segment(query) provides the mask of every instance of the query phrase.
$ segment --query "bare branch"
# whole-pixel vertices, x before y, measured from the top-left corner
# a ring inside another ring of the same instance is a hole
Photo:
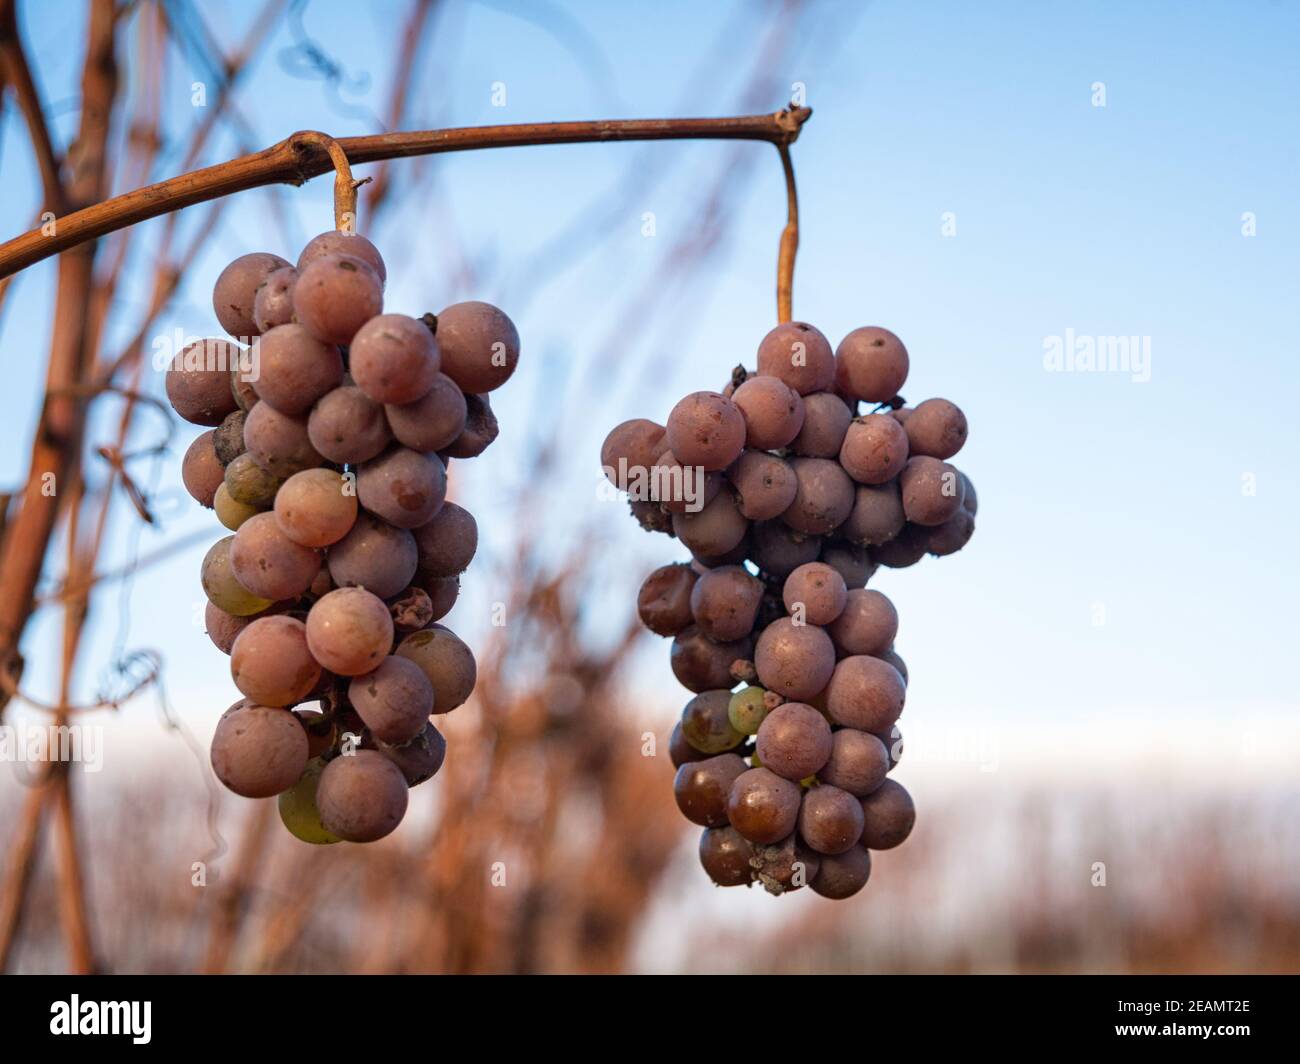
[[[283,183],[300,184],[335,167],[326,149],[298,132],[263,151],[157,183],[93,205],[56,220],[51,236],[35,229],[0,246],[0,278],[47,258],[125,227],[198,203],[257,187]],[[343,138],[337,141],[351,164],[488,148],[580,143],[697,139],[747,140],[791,144],[812,112],[809,108],[790,108],[773,114],[717,118],[608,120],[470,127]]]

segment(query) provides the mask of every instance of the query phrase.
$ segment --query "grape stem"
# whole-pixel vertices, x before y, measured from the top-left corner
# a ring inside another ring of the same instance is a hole
[[[778,254],[777,289],[778,325],[792,321],[792,296],[795,259],[799,242],[798,205],[794,171],[788,141],[777,144],[783,168],[787,192],[787,223],[781,234]]]
[[[337,230],[344,233],[356,233],[357,188],[371,180],[367,178],[360,181],[354,180],[347,154],[338,141],[326,134],[315,131],[303,131],[294,135],[300,143],[324,149],[335,171],[334,204],[335,225]]]
[[[798,240],[797,200],[789,148],[812,113],[810,108],[790,106],[779,112],[760,115],[700,118],[606,120],[519,124],[391,133],[334,139],[316,131],[300,131],[262,151],[155,183],[61,216],[0,245],[0,280],[50,257],[140,222],[245,190],[276,184],[299,185],[334,168],[336,227],[355,226],[356,184],[352,179],[350,165],[487,148],[583,143],[705,139],[761,141],[774,144],[780,153],[787,185],[788,219],[780,241],[777,288],[779,321],[790,321],[794,263]]]

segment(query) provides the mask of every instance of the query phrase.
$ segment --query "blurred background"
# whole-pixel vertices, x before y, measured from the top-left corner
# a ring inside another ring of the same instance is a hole
[[[493,400],[503,431],[485,456],[453,468],[453,495],[476,514],[483,542],[448,621],[480,657],[477,695],[447,719],[448,761],[397,833],[377,845],[310,848],[282,831],[273,805],[219,792],[207,763],[207,739],[237,690],[204,632],[199,560],[224,530],[183,491],[179,458],[196,432],[140,398],[163,394],[153,344],[174,335],[218,334],[210,288],[231,257],[261,249],[290,257],[331,222],[331,180],[246,192],[105,238],[82,285],[49,259],[3,283],[0,491],[20,494],[32,471],[51,354],[71,356],[85,385],[112,367],[120,389],[89,402],[81,459],[66,474],[29,621],[14,631],[25,665],[2,719],[14,732],[52,720],[45,707],[112,706],[73,714],[96,757],[61,774],[6,752],[0,767],[0,957],[10,971],[469,972],[1173,972],[1300,970],[1300,719],[1294,661],[1300,576],[1284,551],[1297,522],[1298,142],[1300,7],[1292,3],[731,2],[617,5],[585,0],[233,0],[3,1],[0,238],[39,224],[52,158],[87,202],[263,147],[301,128],[351,135],[397,129],[574,119],[774,112],[793,98],[816,112],[793,149],[802,219],[793,313],[837,340],[861,324],[893,329],[911,351],[910,403],[939,394],[961,405],[972,428],[960,462],[979,488],[980,524],[967,550],[872,577],[902,614],[898,647],[911,669],[901,780],[917,799],[918,827],[904,847],[878,855],[869,887],[848,902],[712,888],[694,856],[698,831],[676,813],[666,738],[687,696],[671,675],[666,644],[637,630],[634,592],[650,568],[687,555],[672,539],[648,536],[602,488],[598,446],[611,426],[632,416],[662,420],[680,395],[722,385],[775,322],[774,273],[786,202],[777,151],[761,143],[695,142],[503,149],[365,166],[359,224],[389,263],[386,308],[416,314],[475,297],[505,308],[524,338],[519,372]],[[1120,337],[1150,360],[1100,371],[1054,368],[1056,346]],[[4,570],[13,594],[17,500],[8,497]]]

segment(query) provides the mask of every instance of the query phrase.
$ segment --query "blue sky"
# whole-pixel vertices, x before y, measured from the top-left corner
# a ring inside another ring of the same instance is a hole
[[[552,33],[498,5],[450,4],[422,63],[409,122],[414,126],[772,110],[801,82],[816,113],[794,150],[803,216],[794,312],[837,340],[856,325],[884,325],[900,335],[912,354],[909,401],[942,394],[967,411],[971,441],[956,460],[979,487],[979,527],[967,551],[875,579],[903,614],[898,646],[913,671],[908,712],[940,724],[1013,728],[1030,738],[1057,725],[1108,733],[1137,718],[1191,731],[1294,718],[1297,570],[1288,553],[1300,513],[1296,490],[1300,211],[1297,205],[1300,6],[1281,3],[928,3],[816,4],[792,55],[771,71],[774,93],[758,107],[736,101],[773,9],[763,3],[621,5],[569,2],[549,7]],[[538,527],[558,545],[595,512],[618,562],[591,596],[594,629],[627,608],[641,573],[681,553],[670,541],[650,539],[595,493],[598,446],[609,426],[632,415],[662,419],[682,393],[719,386],[774,322],[772,271],[784,204],[779,165],[769,147],[749,145],[755,167],[736,190],[731,238],[702,290],[671,291],[643,331],[620,333],[617,307],[647,282],[668,243],[690,236],[692,206],[733,148],[711,144],[565,147],[462,154],[439,162],[438,202],[410,201],[374,235],[389,258],[389,308],[419,313],[451,301],[447,220],[488,267],[482,298],[500,302],[521,328],[525,361],[498,403],[503,438],[459,483],[491,545],[507,542],[517,473],[537,426],[557,407],[570,427],[564,477]],[[301,127],[351,134],[376,128],[363,111],[382,112],[404,4],[317,3],[308,6],[304,25],[354,76],[343,114],[320,83],[290,77],[276,57],[293,39],[283,28],[238,97],[261,146]],[[203,732],[235,695],[222,657],[191,622],[201,599],[198,546],[135,580],[128,645],[159,647],[169,662],[172,698]],[[242,197],[159,330],[212,331],[209,289],[225,260],[261,248],[295,257],[280,228],[303,240],[329,224],[329,182]],[[43,263],[13,288],[0,333],[8,379],[0,397],[0,480],[11,486],[24,477],[48,335],[53,263]],[[24,30],[62,139],[74,124],[78,53],[65,47],[80,4],[25,5]],[[1136,384],[1128,374],[1045,372],[1044,341],[1066,335],[1147,338],[1151,380]],[[596,248],[535,259],[551,237],[635,169],[663,163],[673,168],[611,222]],[[3,236],[26,230],[39,200],[21,123],[8,111],[2,131]],[[106,661],[118,632],[118,592],[99,598],[89,660]],[[142,551],[216,521],[179,500],[161,532],[142,532]],[[48,691],[53,627],[43,617],[27,640],[33,686]],[[494,595],[471,571],[452,623],[472,633]],[[199,6],[227,40],[256,8],[240,2]],[[672,689],[665,645],[652,646],[638,664],[643,681]],[[193,434],[186,426],[159,487],[177,491],[179,454]],[[720,35],[730,42],[723,61],[697,71]],[[184,120],[190,100],[178,89],[168,113]],[[656,237],[642,236],[643,212],[655,213]],[[492,105],[493,83],[505,83],[506,107]],[[238,150],[227,134],[212,158]],[[124,296],[139,301],[143,271]]]

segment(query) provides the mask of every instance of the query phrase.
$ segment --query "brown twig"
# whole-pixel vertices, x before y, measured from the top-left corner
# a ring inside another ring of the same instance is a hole
[[[92,205],[56,220],[51,236],[34,229],[0,246],[0,277],[7,276],[44,259],[117,230],[181,208],[253,188],[282,183],[301,184],[335,166],[317,135],[299,132],[258,153],[179,176]],[[343,138],[337,142],[348,162],[356,164],[450,152],[491,148],[579,143],[698,139],[750,140],[781,144],[793,143],[811,112],[809,108],[790,108],[772,114],[718,118],[607,120],[472,127]]]
[[[67,209],[64,187],[60,173],[61,167],[45,118],[43,104],[18,33],[16,14],[16,0],[0,0],[0,61],[5,79],[13,88],[28,128],[33,150],[40,172],[46,209],[60,215]]]
[[[71,486],[74,498],[85,413],[73,397],[49,395],[36,432],[21,508],[6,529],[0,557],[4,581],[0,589],[0,662],[9,674],[17,657],[18,638],[31,609],[34,592],[60,506],[59,489]],[[114,40],[116,13],[114,0],[92,0],[87,17],[86,51],[82,69],[82,106],[78,134],[70,160],[71,182],[65,187],[67,202],[74,207],[97,203],[104,193],[107,149],[118,85]],[[46,382],[47,394],[75,386],[84,374],[89,358],[87,320],[93,289],[94,245],[87,245],[61,257]],[[62,857],[59,882],[73,966],[84,971],[93,966],[86,925],[70,800],[55,794]],[[21,924],[25,895],[49,789],[43,786],[30,800],[25,814],[34,821],[24,829],[24,846],[11,855],[12,866],[0,898],[0,961],[6,962]],[[47,483],[57,484],[55,497],[44,491]],[[10,697],[0,693],[0,716]],[[57,774],[49,779],[57,788],[63,786]]]
[[[8,970],[13,948],[22,919],[27,890],[34,872],[44,818],[45,802],[51,778],[48,767],[39,785],[31,787],[27,792],[21,813],[17,818],[17,829],[7,844],[7,863],[3,881],[0,885],[0,971]]]

